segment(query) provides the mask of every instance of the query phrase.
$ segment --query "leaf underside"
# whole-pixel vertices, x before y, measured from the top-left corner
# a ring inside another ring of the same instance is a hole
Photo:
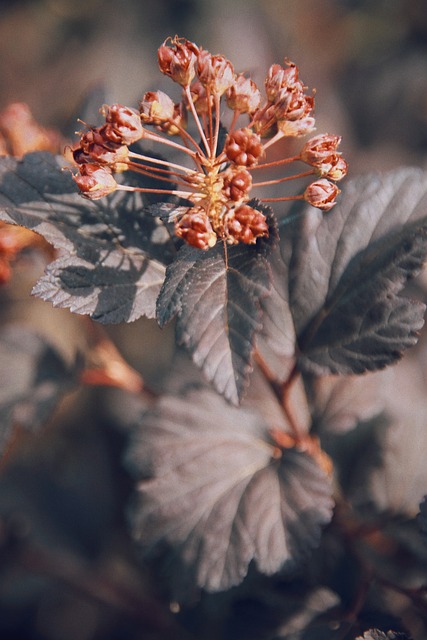
[[[293,449],[283,450],[279,456],[268,435],[268,427],[253,410],[235,409],[211,391],[205,390],[182,397],[164,396],[156,412],[144,416],[137,428],[128,455],[128,463],[140,481],[132,515],[132,530],[150,556],[166,546],[165,564],[172,573],[172,580],[180,597],[196,586],[212,591],[226,589],[240,582],[246,574],[250,563],[254,560],[261,573],[272,574],[283,566],[299,563],[318,542],[322,525],[330,521],[332,506],[330,482],[314,460],[306,454]]]
[[[3,328],[0,337],[0,454],[4,451],[13,428],[18,427],[34,431],[43,425],[65,392],[76,383],[79,366],[77,362],[71,365],[66,363],[61,356],[44,338],[28,328],[15,325]]]
[[[69,171],[63,171],[63,160],[42,152],[26,155],[22,161],[11,158],[0,158],[0,219],[6,222],[21,225],[42,235],[59,251],[59,259],[50,264],[47,271],[34,288],[34,294],[61,307],[66,307],[78,313],[88,314],[100,322],[111,323],[134,320],[142,315],[152,318],[155,314],[155,302],[164,278],[165,265],[171,258],[172,244],[162,222],[157,221],[151,216],[142,217],[144,204],[141,194],[118,191],[107,198],[96,201],[85,200],[78,193]]]

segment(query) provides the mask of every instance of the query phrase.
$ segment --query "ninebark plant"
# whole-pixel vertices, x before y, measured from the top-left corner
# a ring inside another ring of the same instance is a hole
[[[345,179],[341,194],[336,184],[348,171],[339,148],[339,135],[315,133],[314,99],[301,80],[295,63],[273,64],[268,71],[263,92],[222,55],[214,55],[185,39],[168,39],[158,50],[159,70],[179,86],[181,95],[177,104],[164,91],[147,91],[137,109],[118,104],[102,106],[103,125],[86,125],[77,144],[66,152],[72,164],[46,151],[1,159],[0,220],[41,234],[57,251],[32,293],[103,324],[129,322],[145,315],[163,325],[176,318],[176,341],[204,373],[204,382],[179,358],[161,394],[151,392],[106,338],[94,341],[98,367],[80,361],[68,366],[41,337],[12,328],[4,331],[0,349],[5,391],[0,397],[4,451],[17,428],[40,427],[65,391],[75,383],[115,385],[144,399],[124,461],[136,482],[129,527],[147,558],[160,563],[166,573],[170,598],[196,608],[201,592],[224,591],[262,574],[299,585],[299,605],[305,612],[299,628],[291,625],[291,611],[284,607],[274,633],[268,625],[253,637],[248,629],[235,637],[325,638],[408,639],[403,624],[393,618],[395,632],[384,619],[383,602],[372,625],[362,623],[373,583],[405,595],[422,618],[426,616],[425,585],[411,574],[407,584],[384,574],[376,554],[378,541],[393,542],[396,558],[405,544],[385,528],[390,520],[354,509],[345,485],[346,460],[330,443],[332,432],[354,432],[359,423],[377,420],[381,410],[369,400],[369,390],[378,384],[375,372],[397,362],[417,340],[423,325],[425,304],[400,294],[408,279],[419,273],[427,255],[427,176],[419,169],[403,169],[387,174]],[[12,226],[0,228],[0,264],[7,282],[15,255],[32,241],[10,243]],[[349,601],[333,582],[332,572],[342,571],[344,547],[358,573]],[[410,550],[425,567],[426,555],[419,551],[427,526],[425,502],[418,517],[420,543]],[[335,547],[329,564],[314,552],[319,545]],[[327,589],[326,605],[310,606],[311,594]],[[13,376],[16,363],[25,361],[30,376]]]

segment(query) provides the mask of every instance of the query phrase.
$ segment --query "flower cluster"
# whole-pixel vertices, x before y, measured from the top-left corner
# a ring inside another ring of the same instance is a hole
[[[302,194],[259,198],[263,202],[304,199],[325,212],[332,208],[339,190],[335,183],[347,173],[347,165],[338,149],[341,137],[325,134],[316,136],[307,141],[298,155],[267,162],[267,151],[282,138],[304,136],[314,131],[314,96],[306,94],[306,88],[299,78],[298,68],[292,62],[271,65],[265,80],[265,99],[253,80],[235,72],[231,62],[221,55],[213,55],[190,41],[176,37],[165,41],[158,51],[159,70],[183,88],[181,101],[176,103],[162,91],[148,91],[141,101],[139,111],[118,104],[102,107],[105,124],[85,130],[72,154],[80,170],[74,178],[83,195],[92,199],[100,198],[118,189],[151,193],[184,199],[189,207],[179,207],[174,223],[176,235],[191,245],[203,249],[211,248],[219,240],[231,245],[239,243],[253,244],[261,237],[268,237],[269,229],[264,213],[249,205],[256,187],[264,187],[307,176],[315,177]],[[182,164],[135,152],[128,147],[141,139],[161,144],[182,155]],[[117,182],[113,175],[128,170],[166,182],[164,189],[133,187]],[[299,161],[309,166],[308,170],[272,180],[254,180],[254,172]],[[220,120],[227,105],[228,109],[228,131],[225,135]],[[191,117],[196,134],[189,133],[188,123]]]

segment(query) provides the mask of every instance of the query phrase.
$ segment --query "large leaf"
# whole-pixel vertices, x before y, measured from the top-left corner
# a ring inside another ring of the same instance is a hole
[[[287,282],[289,301],[301,353],[299,361],[302,367],[317,374],[332,373],[359,373],[384,367],[399,358],[405,349],[416,342],[418,332],[423,324],[424,304],[398,296],[407,279],[419,273],[427,254],[427,173],[414,169],[403,169],[382,175],[366,176],[347,181],[337,207],[325,215],[310,207],[302,215],[299,221],[293,221],[284,228],[282,242],[283,256],[288,271]]]
[[[142,416],[129,450],[128,461],[138,480],[137,495],[132,514],[133,533],[149,554],[168,547],[164,560],[169,568],[171,581],[181,598],[191,587],[198,586],[212,591],[226,589],[240,582],[246,574],[250,563],[254,560],[261,573],[272,574],[286,564],[291,565],[302,560],[319,539],[321,527],[330,520],[332,507],[330,482],[323,471],[309,455],[295,449],[282,449],[270,438],[268,425],[253,409],[234,409],[219,396],[207,389],[181,396],[164,396],[156,412]]]
[[[155,302],[164,278],[165,265],[171,258],[170,252],[173,248],[163,224],[149,215],[143,216],[144,203],[141,194],[118,191],[106,198],[93,202],[84,199],[78,194],[69,171],[63,171],[62,160],[46,153],[28,154],[22,161],[11,158],[0,158],[0,220],[24,226],[41,234],[60,251],[60,257],[49,266],[46,274],[34,288],[34,293],[60,307],[68,307],[76,312],[90,315],[101,322],[131,321],[143,315],[155,317]]]
[[[260,300],[269,294],[270,284],[270,269],[264,253],[269,245],[261,240],[255,246],[239,245],[225,248],[221,242],[208,251],[201,251],[186,245],[181,248],[174,263],[168,267],[164,284],[158,299],[157,308],[159,324],[163,325],[177,315],[177,341],[188,349],[197,365],[202,368],[208,380],[212,382],[217,390],[233,403],[237,404],[247,384],[252,367],[252,358],[256,333],[263,327]]]
[[[73,364],[66,363],[62,357],[46,339],[28,328],[11,326],[3,329],[0,335],[0,453],[7,445],[8,439],[14,427],[19,427],[34,430],[43,425],[65,392],[75,383],[79,369],[77,361]]]

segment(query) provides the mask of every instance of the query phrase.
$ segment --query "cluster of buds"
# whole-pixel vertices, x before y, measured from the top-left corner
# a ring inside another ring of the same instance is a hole
[[[218,240],[230,245],[239,243],[254,244],[258,239],[269,235],[267,220],[263,212],[251,206],[250,201],[256,196],[262,203],[302,199],[325,212],[334,206],[339,190],[335,183],[346,175],[348,166],[338,150],[340,136],[324,134],[316,136],[307,141],[298,155],[267,162],[267,150],[286,137],[298,138],[314,131],[314,97],[307,94],[295,64],[286,61],[284,66],[272,64],[265,80],[265,99],[253,80],[235,72],[232,63],[221,55],[213,55],[190,41],[176,37],[164,42],[158,51],[158,61],[161,72],[180,85],[182,96],[177,104],[163,91],[147,92],[141,101],[139,111],[118,104],[102,108],[106,123],[99,127],[90,127],[81,134],[79,146],[72,153],[79,170],[75,180],[83,195],[92,199],[100,198],[118,189],[144,192],[183,199],[190,205],[177,208],[177,216],[174,222],[176,235],[192,246],[202,249],[212,248]],[[256,188],[274,185],[306,176],[314,178],[302,194],[260,198],[256,193]],[[182,154],[182,164],[142,154],[129,147],[138,140],[148,140]],[[117,182],[113,174],[128,170],[166,182],[164,189],[133,187]],[[289,166],[294,162],[306,163],[308,170],[272,180],[254,180],[254,173],[277,166]],[[229,111],[226,136],[219,121],[227,105]],[[195,133],[187,128],[191,117]]]

